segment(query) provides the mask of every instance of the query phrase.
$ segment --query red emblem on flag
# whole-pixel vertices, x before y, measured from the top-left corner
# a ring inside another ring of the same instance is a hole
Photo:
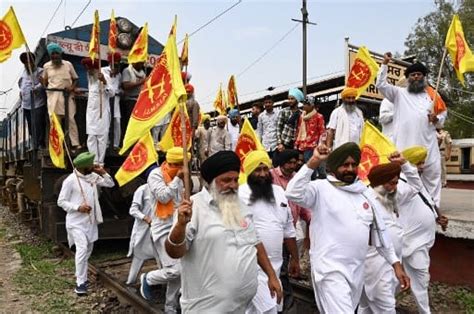
[[[457,46],[456,55],[456,60],[454,66],[458,71],[459,69],[459,64],[461,60],[465,55],[466,50],[465,45],[465,43],[461,34],[457,32],[456,32],[455,36],[456,40],[456,48]]]
[[[62,150],[62,148],[60,144],[58,132],[54,124],[52,124],[50,129],[49,136],[49,141],[56,155],[58,156],[61,154]]]
[[[238,141],[236,145],[235,151],[239,157],[241,161],[241,171],[243,171],[243,163],[244,159],[248,153],[252,151],[257,149],[257,146],[255,142],[252,137],[246,134],[240,134]]]
[[[126,171],[131,172],[136,171],[140,169],[144,166],[147,161],[148,157],[147,147],[142,143],[141,142],[137,142],[130,153],[129,157],[125,160],[122,166],[122,168]]]
[[[179,146],[182,147],[183,145],[182,135],[181,124],[181,120],[178,114],[178,118],[173,121],[174,122],[171,129],[171,133],[174,143],[175,146]],[[190,123],[189,118],[185,120],[187,143],[189,145],[191,142],[191,138],[192,132]]]
[[[132,114],[133,118],[143,121],[147,120],[154,116],[167,101],[171,94],[172,88],[171,75],[168,69],[166,52],[162,54],[158,60],[158,65],[153,70],[142,88],[140,95],[135,106]]]
[[[9,26],[5,23],[2,21],[0,21],[0,50],[3,50],[9,48],[13,41],[13,36]]]
[[[362,147],[361,152],[361,158],[358,171],[358,177],[362,180],[366,180],[371,168],[379,164],[380,160],[379,156],[377,152],[371,145],[366,144]]]
[[[371,72],[369,67],[365,62],[358,58],[355,60],[350,72],[347,84],[348,87],[359,88],[367,83],[371,77]]]

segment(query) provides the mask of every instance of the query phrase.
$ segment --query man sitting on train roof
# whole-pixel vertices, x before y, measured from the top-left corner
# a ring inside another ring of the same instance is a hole
[[[62,59],[63,50],[57,43],[50,43],[46,48],[51,59],[52,60],[44,64],[43,80],[43,84],[47,89],[47,102],[49,114],[55,113],[59,119],[63,119],[65,115],[65,97],[68,97],[68,130],[71,143],[74,149],[79,149],[81,148],[79,140],[78,128],[75,120],[76,106],[74,99],[74,90],[77,84],[78,76],[72,64],[68,61]]]
[[[107,145],[108,134],[110,123],[110,110],[109,99],[115,95],[114,90],[101,71],[99,67],[99,60],[93,60],[88,57],[81,60],[81,62],[87,70],[88,88],[88,95],[86,115],[86,132],[88,136],[87,141],[87,147],[89,151],[95,154],[94,163],[103,166],[104,162]]]
[[[80,154],[72,161],[75,168],[74,172],[67,177],[62,184],[61,190],[57,201],[57,205],[66,211],[66,228],[69,246],[76,245],[75,260],[75,268],[76,284],[75,291],[77,295],[83,295],[87,294],[87,267],[88,260],[92,253],[93,248],[93,244],[98,238],[98,224],[103,222],[102,214],[98,196],[98,187],[114,187],[114,180],[102,167],[94,164],[95,155],[89,152],[85,152]]]
[[[41,83],[43,72],[43,68],[35,66],[35,55],[31,52],[23,52],[20,56],[20,61],[24,64],[25,68],[18,82],[20,90],[20,100],[27,122],[29,135],[31,136],[34,149],[45,149],[46,115],[46,96],[44,88]]]

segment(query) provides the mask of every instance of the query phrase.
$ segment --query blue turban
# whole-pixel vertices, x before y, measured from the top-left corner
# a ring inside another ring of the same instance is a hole
[[[304,95],[300,89],[296,88],[291,88],[288,93],[289,96],[293,96],[298,102],[303,102],[304,98]]]
[[[239,115],[239,111],[236,109],[231,109],[228,114],[230,119],[238,117]]]
[[[51,55],[53,53],[57,53],[62,54],[63,52],[62,48],[56,43],[51,43],[47,45],[47,50],[49,55]]]

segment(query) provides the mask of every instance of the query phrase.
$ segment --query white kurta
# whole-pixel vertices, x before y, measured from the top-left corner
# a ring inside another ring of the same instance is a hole
[[[433,106],[430,96],[425,92],[416,94],[408,92],[407,88],[397,87],[392,85],[387,82],[387,65],[382,65],[379,71],[376,83],[376,86],[379,90],[388,100],[394,104],[393,129],[394,142],[399,151],[414,145],[422,145],[428,149],[428,155],[425,162],[425,167],[421,178],[438,206],[440,205],[441,183],[441,173],[440,154],[436,134],[436,126],[443,126],[447,113],[446,111],[438,115],[439,122],[436,125],[429,122],[427,116],[431,111]]]
[[[150,232],[150,226],[142,219],[146,216],[152,218],[154,214],[153,209],[154,211],[151,193],[148,184],[144,184],[135,191],[129,213],[135,220],[130,238],[129,252],[128,252],[127,256],[135,256],[143,260],[153,258],[155,257]]]
[[[113,88],[108,84],[103,84],[102,93],[102,118],[100,118],[100,87],[99,80],[90,80],[89,78],[88,91],[87,111],[86,116],[86,133],[89,135],[107,135],[109,130],[110,122],[110,107],[109,98],[114,95]]]
[[[93,208],[89,214],[79,212],[78,208],[85,202],[75,174],[71,173],[63,182],[61,191],[58,197],[57,205],[66,211],[66,230],[75,229],[82,231],[86,235],[88,242],[93,242],[97,240],[98,234],[97,224],[102,222],[102,217],[100,205],[98,201],[98,187],[114,187],[114,182],[112,178],[108,173],[102,176],[92,173],[85,176],[77,172],[86,200],[86,204]],[[68,231],[68,241],[70,246],[74,245],[74,239],[70,237]]]
[[[110,67],[109,66],[102,68],[102,73],[103,73],[109,87],[110,87],[112,95],[109,97],[114,97],[114,114],[113,118],[119,118],[121,117],[120,106],[120,98],[119,94],[121,91],[121,86],[120,88],[121,80],[121,73],[118,73],[114,76],[112,76]]]
[[[380,105],[379,117],[379,121],[382,126],[382,133],[387,136],[387,137],[393,141],[393,125],[394,105],[387,99],[383,99]]]
[[[335,149],[343,144],[348,142],[352,142],[359,143],[361,135],[364,122],[363,115],[362,111],[356,107],[355,110],[351,111],[346,109],[347,104],[343,104],[332,111],[327,127],[328,128],[335,130],[335,136],[334,140],[333,149]]]
[[[275,200],[273,204],[262,200],[252,203],[250,202],[251,191],[250,187],[246,184],[239,186],[239,196],[246,205],[250,208],[258,237],[262,241],[269,259],[276,274],[279,278],[281,266],[283,262],[283,250],[282,246],[284,239],[296,237],[292,214],[283,190],[280,186],[273,185],[273,189]],[[271,310],[277,311],[277,305],[276,298],[272,298],[268,285],[268,277],[263,270],[259,266],[258,273],[258,285],[257,292],[252,301],[253,306],[259,313]]]
[[[238,123],[234,126],[231,122],[229,118],[226,127],[229,133],[230,138],[231,142],[231,146],[230,150],[235,150],[235,149],[238,139],[240,132],[240,126]]]
[[[367,193],[367,188],[360,182],[351,185],[353,191],[337,187],[327,180],[310,181],[313,170],[304,165],[289,183],[286,192],[287,198],[295,203],[312,211],[312,219],[310,227],[310,237],[311,241],[310,256],[314,291],[319,310],[323,313],[347,313],[354,312],[361,296],[364,279],[364,264],[369,246],[369,235],[374,218],[373,212],[366,197],[362,193]],[[377,248],[392,265],[398,260],[390,243],[386,243],[387,248]],[[380,226],[384,222],[377,222]],[[374,212],[379,209],[373,208]]]
[[[379,254],[375,248],[370,247],[367,256],[365,266],[365,279],[364,294],[361,300],[359,309],[359,313],[395,313],[395,292],[398,286],[398,281],[395,276],[392,266]],[[396,202],[399,207],[408,203],[415,197],[422,186],[421,181],[417,173],[417,169],[406,162],[402,167],[402,171],[406,176],[408,184],[400,180],[397,187]],[[398,259],[402,261],[402,247],[404,240],[404,235],[403,228],[397,215],[387,209],[377,200],[380,206],[385,209],[381,212],[383,218],[391,239]],[[377,193],[370,188],[370,189],[376,199]]]
[[[240,228],[228,229],[223,225],[221,212],[205,187],[200,192],[192,196],[192,208],[193,214],[191,220],[186,227],[186,239],[187,253],[181,258],[182,272],[182,295],[180,300],[183,313],[243,313],[254,296],[257,290],[257,251],[255,246],[259,243],[255,230],[252,215],[249,208],[241,202],[241,213],[242,219]]]

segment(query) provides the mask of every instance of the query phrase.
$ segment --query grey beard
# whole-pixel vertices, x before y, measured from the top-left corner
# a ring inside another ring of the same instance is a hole
[[[357,106],[353,105],[344,104],[344,107],[347,112],[354,112],[356,108],[356,107]]]
[[[415,93],[415,94],[423,92],[427,86],[425,79],[421,79],[421,80],[408,81],[408,84],[407,89],[409,93]]]
[[[398,207],[396,200],[396,191],[390,193],[387,191],[385,189],[382,185],[373,188],[377,195],[377,198],[380,202],[386,209],[390,213],[395,213],[397,217],[399,216],[399,212]]]

